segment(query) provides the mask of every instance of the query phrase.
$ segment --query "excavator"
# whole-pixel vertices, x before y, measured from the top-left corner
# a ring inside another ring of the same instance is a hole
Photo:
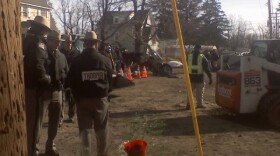
[[[215,95],[215,101],[220,106],[226,108],[232,112],[239,114],[252,113],[256,113],[261,121],[269,124],[278,129],[280,129],[280,40],[254,40],[251,45],[251,51],[244,56],[232,55],[222,57],[221,69],[217,73],[217,79]]]

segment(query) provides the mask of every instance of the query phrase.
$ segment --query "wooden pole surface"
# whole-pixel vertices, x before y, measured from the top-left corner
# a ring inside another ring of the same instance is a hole
[[[26,129],[25,116],[24,89],[23,66],[23,59],[21,38],[20,11],[20,0],[0,0],[0,156],[26,156],[27,152]]]
[[[181,29],[178,13],[176,0],[171,0],[172,6],[173,18],[175,25],[177,34],[178,42],[180,47],[181,57],[182,60],[185,77],[185,78],[188,100],[189,101],[192,114],[193,125],[195,132],[196,139],[198,148],[198,154],[199,156],[203,156],[203,151],[202,147],[201,140],[198,123],[197,118],[197,114],[195,109],[193,96],[190,79],[189,74],[188,66],[187,61],[183,39]]]

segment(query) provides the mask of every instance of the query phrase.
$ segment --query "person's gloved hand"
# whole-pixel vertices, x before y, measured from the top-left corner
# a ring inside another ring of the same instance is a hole
[[[212,83],[212,79],[209,79],[209,83],[207,84],[211,85]]]

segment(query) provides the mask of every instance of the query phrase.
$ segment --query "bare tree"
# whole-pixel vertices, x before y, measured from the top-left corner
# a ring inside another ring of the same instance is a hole
[[[0,57],[0,104],[0,155],[2,156],[11,155],[16,156],[20,155],[25,156],[27,155],[26,125],[25,121],[24,102],[24,92],[23,69],[23,58],[21,42],[20,17],[20,4],[19,0],[11,1],[4,0],[0,0],[1,12],[0,21],[0,52],[1,50]]]
[[[96,0],[98,5],[97,8],[98,8],[98,12],[100,20],[99,19],[100,36],[101,41],[102,39],[101,47],[100,47],[102,51],[104,48],[104,43],[108,37],[105,37],[105,29],[107,24],[108,26],[108,12],[111,11],[112,11],[126,4],[129,0]],[[123,24],[122,24],[110,35],[108,36],[113,36],[117,29],[121,28],[122,25],[125,25]]]
[[[91,16],[88,16],[85,4],[80,2],[79,0],[59,0],[57,5],[56,6],[53,10],[57,18],[58,18],[64,29],[65,33],[69,32],[72,34],[76,34],[83,33],[86,28],[87,30],[88,24],[88,18]]]
[[[141,18],[143,18],[145,6],[146,4],[146,0],[143,0],[139,1],[140,3],[140,10],[138,10],[138,4],[138,0],[132,0],[133,4],[134,14],[135,23],[134,28],[135,26],[135,32],[134,30],[135,34],[135,52],[139,52],[141,51],[142,39],[142,34],[143,36],[142,32],[141,28],[142,28],[144,23],[141,22]]]
[[[91,31],[92,30],[96,30],[97,22],[99,22],[99,27],[101,28],[101,32],[100,34],[101,40],[105,41],[104,29],[107,24],[107,17],[108,11],[112,11],[126,3],[131,0],[59,0],[58,3],[54,9],[54,12],[65,30],[65,31],[68,30],[72,33],[84,33],[89,27]]]
[[[65,31],[66,32],[68,28],[67,25],[67,8],[69,7],[69,3],[67,3],[71,0],[61,0],[57,3],[59,3],[58,8],[55,8],[54,11],[55,15],[57,16],[59,20],[62,24],[63,28]]]
[[[268,26],[260,25],[259,25],[257,29],[257,33],[259,37],[259,39],[264,39],[269,38],[269,31],[267,27]]]
[[[253,29],[251,24],[247,21],[246,21],[240,17],[238,19],[233,16],[232,15],[229,19],[230,24],[231,26],[231,30],[228,32],[230,33],[229,36],[230,36],[229,43],[230,47],[232,50],[236,50],[239,48],[243,48],[247,46],[249,41],[247,40],[248,38],[247,36],[253,32]]]
[[[79,0],[84,4],[84,8],[88,18],[90,25],[90,29],[93,31],[95,31],[96,23],[98,16],[98,10],[97,12],[98,8],[97,10],[98,5],[96,5],[97,2],[96,1],[88,0]]]

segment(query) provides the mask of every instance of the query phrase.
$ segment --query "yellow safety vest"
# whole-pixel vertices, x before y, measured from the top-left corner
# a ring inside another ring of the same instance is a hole
[[[188,60],[187,58],[189,73],[192,74],[203,74],[202,59],[203,61],[203,54],[199,54],[197,60],[198,58],[197,63],[198,64],[194,65],[192,64],[193,60],[193,54],[189,54],[188,56]]]

